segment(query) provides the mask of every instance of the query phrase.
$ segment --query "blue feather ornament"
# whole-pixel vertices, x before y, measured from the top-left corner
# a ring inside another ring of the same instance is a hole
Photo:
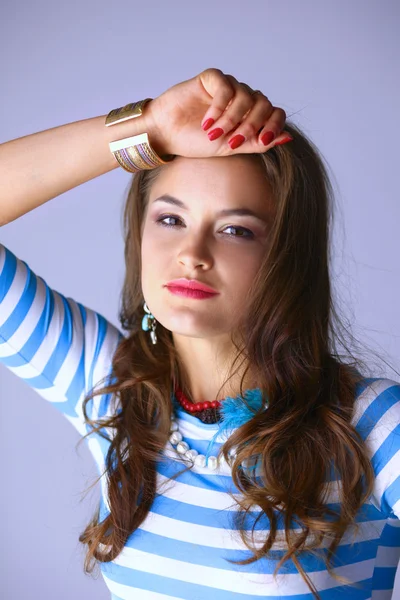
[[[264,403],[265,410],[268,406],[268,401],[264,402],[260,388],[255,388],[246,390],[243,397],[240,395],[233,397],[227,396],[221,403],[220,411],[221,419],[218,430],[209,443],[206,454],[206,465],[217,437],[221,436],[226,440],[235,429],[240,427],[254,417]],[[244,398],[246,402],[242,399]]]

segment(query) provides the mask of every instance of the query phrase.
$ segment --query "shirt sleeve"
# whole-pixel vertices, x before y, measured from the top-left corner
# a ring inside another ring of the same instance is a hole
[[[379,510],[389,518],[400,519],[400,383],[390,379],[380,378],[369,379],[368,384],[357,399],[356,404],[356,413],[357,421],[356,428],[367,445],[371,462],[374,470],[375,478],[373,497]]]
[[[0,363],[25,382],[41,396],[53,404],[73,425],[84,436],[89,430],[82,413],[83,400],[88,392],[110,373],[113,355],[123,335],[119,330],[98,313],[50,288],[45,281],[31,270],[27,263],[19,259],[7,248],[0,243]],[[110,395],[98,395],[87,403],[88,416],[94,419],[109,416],[111,410]]]

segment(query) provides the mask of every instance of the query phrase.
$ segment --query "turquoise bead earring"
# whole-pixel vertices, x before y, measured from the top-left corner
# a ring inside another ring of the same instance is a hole
[[[154,316],[151,312],[145,301],[143,306],[144,310],[147,314],[145,314],[142,320],[142,330],[146,331],[151,330],[150,335],[153,345],[157,343],[156,328],[156,321]]]

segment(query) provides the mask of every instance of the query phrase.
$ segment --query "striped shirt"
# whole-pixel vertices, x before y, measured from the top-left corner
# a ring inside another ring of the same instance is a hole
[[[182,458],[168,441],[163,458],[157,465],[157,495],[147,518],[129,538],[123,550],[113,562],[99,564],[112,600],[165,600],[170,599],[205,600],[247,600],[258,598],[297,600],[313,599],[312,594],[291,559],[281,567],[275,581],[273,574],[277,561],[285,554],[284,519],[278,514],[278,536],[271,555],[250,565],[235,565],[228,561],[249,558],[252,554],[242,543],[234,522],[235,503],[229,493],[239,494],[233,483],[229,466],[225,463],[215,472],[195,465],[172,482],[170,477],[183,468]],[[124,335],[100,314],[52,289],[21,260],[0,243],[0,362],[61,412],[82,436],[89,431],[82,414],[82,403],[87,392],[104,377],[110,375],[112,356]],[[340,583],[330,576],[323,561],[329,544],[325,541],[316,556],[306,554],[298,559],[324,600],[387,600],[391,599],[400,549],[400,383],[386,378],[365,378],[357,387],[353,423],[366,443],[376,478],[372,495],[359,511],[355,521],[361,526],[356,536],[350,527],[342,539],[333,559],[334,571],[352,581],[351,585]],[[192,415],[177,408],[176,418],[184,440],[200,453],[206,454],[208,443],[218,430],[218,424],[204,424]],[[85,438],[100,475],[103,471],[109,442],[96,433]],[[110,395],[98,395],[88,404],[89,415],[93,418],[110,417],[117,408]],[[339,512],[338,481],[326,479],[328,506]],[[264,514],[255,527],[255,543],[263,542],[269,530],[269,521]],[[109,513],[105,476],[100,481],[100,519]],[[224,440],[217,436],[212,454],[216,455]],[[252,530],[251,518],[259,514],[254,510],[245,529]]]

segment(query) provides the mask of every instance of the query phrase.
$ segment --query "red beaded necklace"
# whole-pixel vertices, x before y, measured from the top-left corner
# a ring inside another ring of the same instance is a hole
[[[183,392],[178,388],[176,388],[175,393],[177,399],[181,406],[187,410],[192,413],[200,412],[207,409],[212,408],[221,408],[221,401],[208,401],[197,403],[193,403],[187,399]]]
[[[175,397],[184,410],[196,416],[204,422],[210,423],[217,422],[220,416],[218,410],[222,405],[220,401],[208,401],[197,403],[193,403],[187,398],[179,387],[175,387]]]

